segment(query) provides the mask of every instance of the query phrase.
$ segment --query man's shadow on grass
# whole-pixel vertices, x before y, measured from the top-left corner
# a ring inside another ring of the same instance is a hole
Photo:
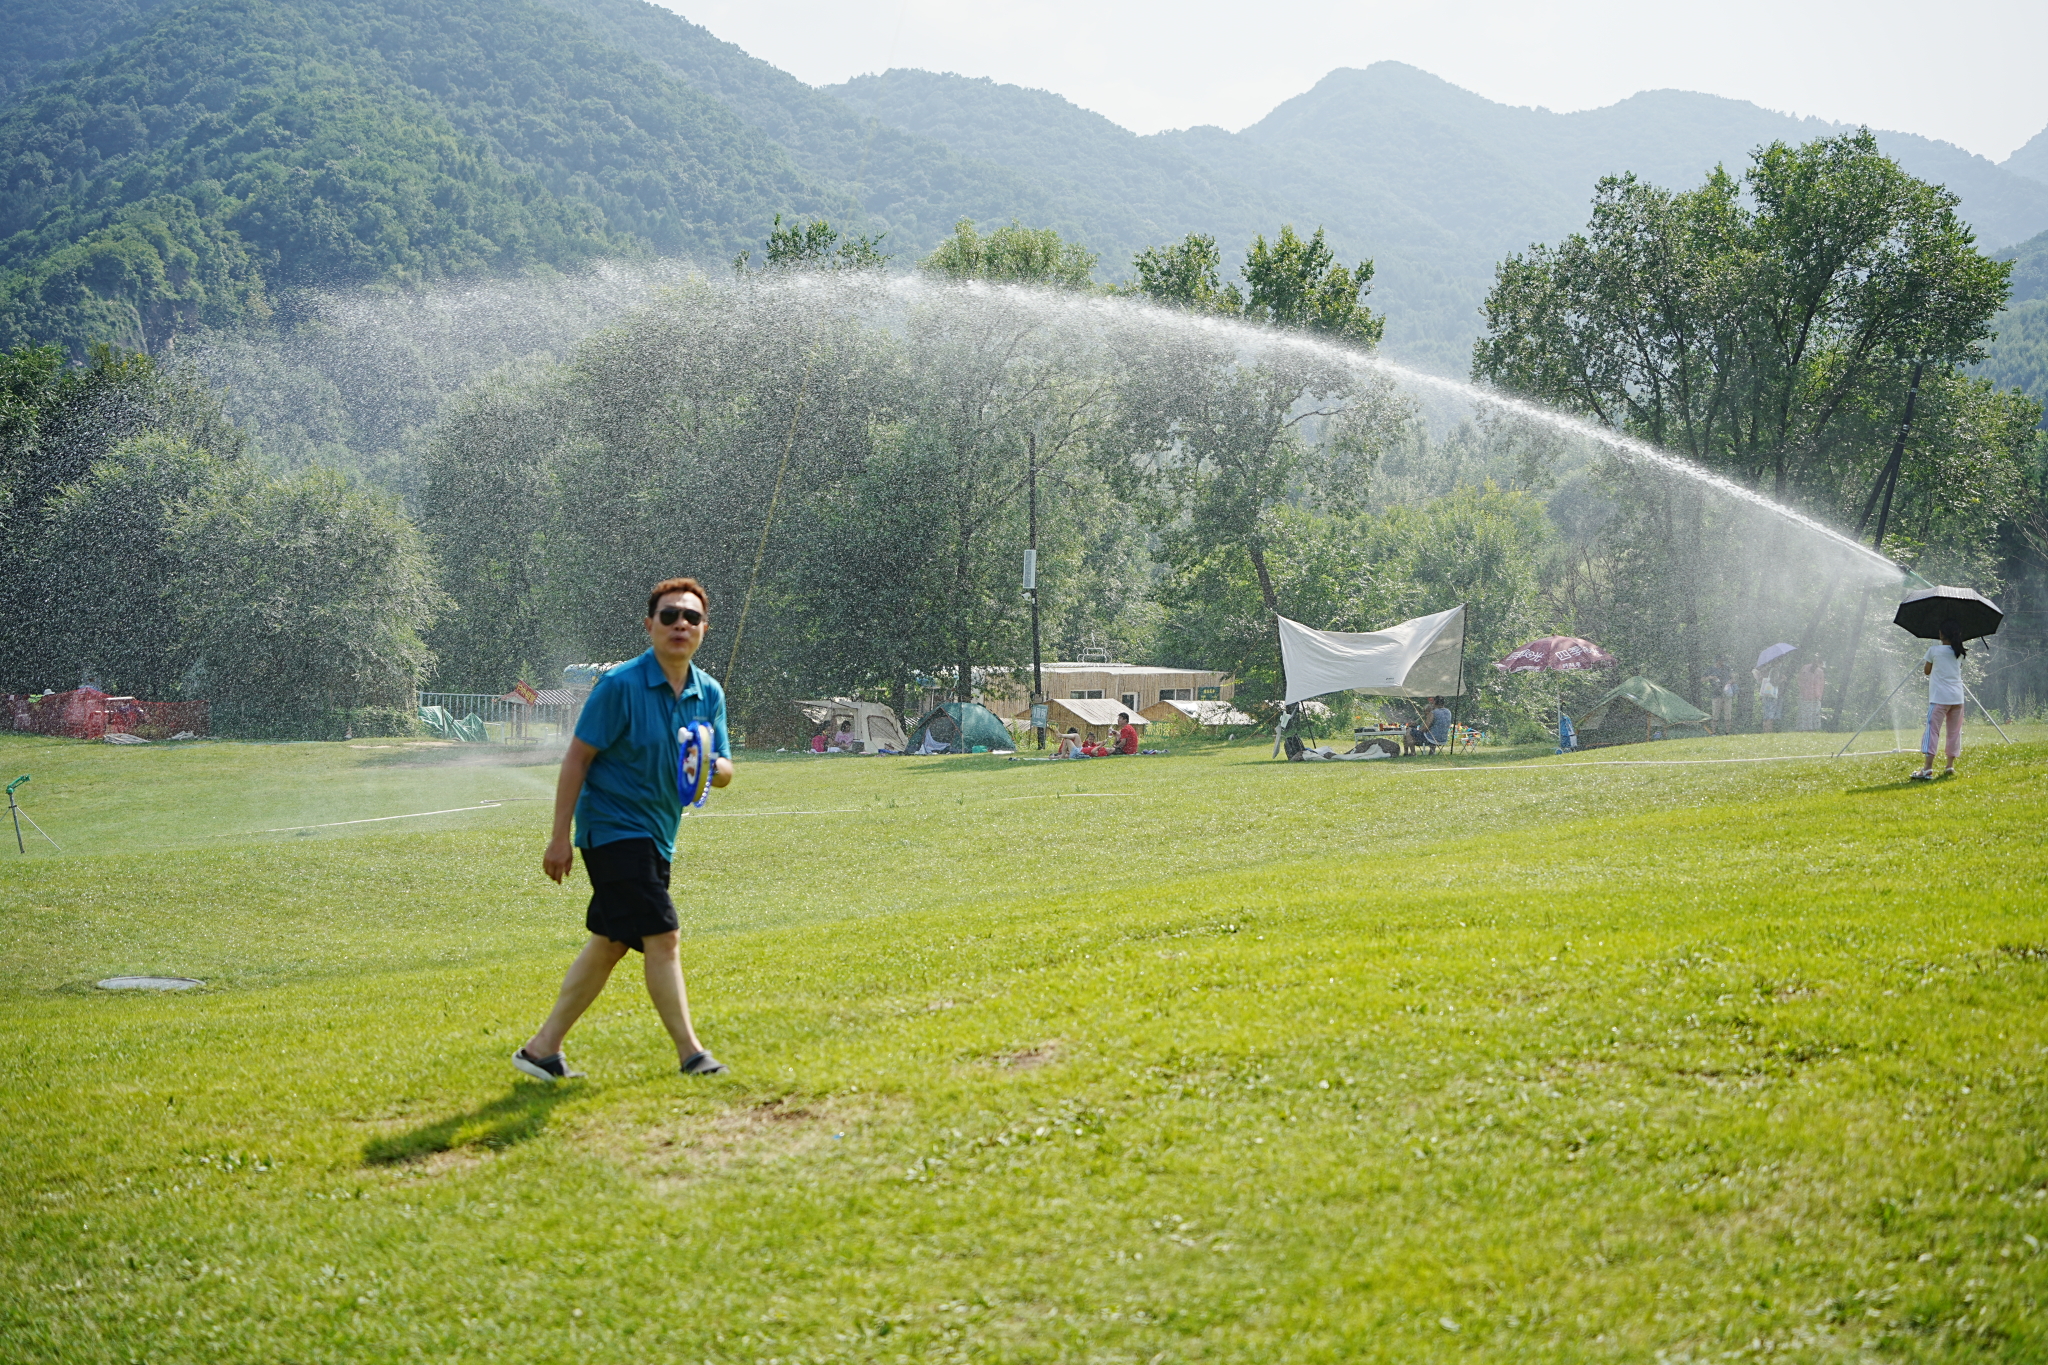
[[[364,1146],[364,1163],[371,1165],[402,1164],[465,1147],[504,1149],[540,1135],[554,1106],[570,1096],[573,1089],[559,1085],[516,1084],[506,1095],[468,1112],[438,1120],[401,1134],[373,1139]]]

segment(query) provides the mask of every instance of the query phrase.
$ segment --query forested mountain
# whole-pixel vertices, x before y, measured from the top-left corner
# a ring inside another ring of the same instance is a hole
[[[894,237],[912,253],[940,239],[958,217],[1044,216],[1048,196],[1009,171],[966,164],[944,148],[876,125],[665,12],[640,3],[562,6],[535,0],[209,0],[194,4],[86,3],[69,10],[31,0],[30,24],[8,24],[0,49],[10,100],[0,112],[0,157],[8,189],[0,208],[0,346],[41,339],[158,348],[178,330],[264,319],[292,287],[424,281],[468,274],[570,266],[597,256],[677,255],[715,264],[760,241],[777,214],[815,214]],[[738,111],[772,125],[781,142]]]
[[[1495,263],[1508,253],[1579,227],[1596,179],[1623,171],[1681,186],[1773,139],[1804,140],[1836,129],[1730,100],[1663,90],[1569,116],[1496,104],[1398,62],[1338,71],[1239,134],[1207,126],[1141,138],[1055,95],[955,76],[899,71],[816,90],[646,0],[14,0],[0,38],[0,346],[38,339],[159,347],[178,330],[265,319],[301,286],[392,283],[571,266],[598,257],[684,256],[713,267],[758,244],[776,215],[819,215],[882,240],[901,262],[930,250],[959,218],[1054,227],[1100,254],[1099,279],[1127,279],[1135,253],[1198,231],[1216,237],[1232,267],[1254,234],[1322,225],[1341,259],[1375,261],[1374,303],[1387,311],[1386,349],[1441,372],[1463,373]],[[1913,173],[1951,187],[1986,245],[2015,243],[2048,228],[2047,140],[2037,139],[2003,168],[1924,138],[1882,133],[1881,144]]]
[[[1399,62],[1381,62],[1362,70],[1340,69],[1239,134],[1208,126],[1140,138],[1051,94],[962,77],[898,70],[831,88],[852,104],[974,156],[1057,182],[1069,204],[1114,204],[1119,213],[1097,210],[1091,243],[1117,263],[1132,223],[1160,223],[1162,239],[1192,218],[1237,252],[1247,235],[1233,221],[1267,222],[1276,214],[1325,227],[1340,257],[1375,260],[1375,301],[1388,310],[1387,348],[1396,355],[1462,373],[1479,327],[1478,305],[1502,256],[1536,241],[1554,240],[1582,225],[1595,181],[1625,171],[1673,188],[1697,184],[1717,162],[1739,168],[1754,147],[1778,139],[1801,141],[1843,130],[1843,125],[1793,118],[1740,101],[1676,91],[1647,92],[1602,109],[1566,114],[1497,104]],[[1880,144],[1910,172],[1953,189],[1986,246],[2003,246],[2048,228],[2048,187],[1945,144],[1906,134],[1880,133]]]
[[[144,31],[65,68],[64,79],[26,86],[0,119],[0,159],[10,178],[0,217],[0,271],[7,271],[0,341],[104,339],[158,347],[177,328],[261,318],[279,287],[429,279],[468,272],[566,264],[600,254],[726,253],[749,243],[776,210],[843,212],[847,201],[804,175],[776,146],[717,102],[596,41],[586,27],[550,7],[513,0],[431,0],[402,7],[370,0],[208,0],[159,11]]]
[[[2048,402],[2048,231],[1998,255],[2013,262],[2009,305],[1996,321],[1997,335],[1990,347],[1990,355],[1978,371],[2002,387],[2019,387],[2038,400]]]

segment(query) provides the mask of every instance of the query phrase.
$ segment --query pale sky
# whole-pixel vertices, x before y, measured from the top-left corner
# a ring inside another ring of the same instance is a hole
[[[1209,123],[1239,130],[1338,67],[1402,60],[1495,101],[1570,111],[1607,105],[1643,89],[1678,88],[1749,100],[1773,110],[1930,136],[1999,161],[2048,125],[2048,0],[1966,0],[1951,7],[1886,0],[1732,0],[1716,5],[1573,0],[1543,5],[1499,3],[1335,3],[1330,0],[1262,0],[1256,3],[1017,0],[979,6],[952,0],[874,0],[861,5],[808,0],[658,0],[714,33],[811,84],[829,84],[894,67],[920,68],[1051,90],[1138,133]]]

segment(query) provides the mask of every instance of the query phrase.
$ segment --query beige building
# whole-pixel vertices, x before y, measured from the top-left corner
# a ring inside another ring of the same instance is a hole
[[[1048,701],[1103,701],[1118,705],[1135,715],[1162,701],[1230,701],[1234,695],[1234,683],[1227,674],[1205,670],[1174,669],[1101,662],[1055,662],[1042,665],[1040,672]],[[986,704],[1004,716],[1028,715],[1029,670],[1020,668],[1014,675],[1017,681],[1000,694],[991,694]]]

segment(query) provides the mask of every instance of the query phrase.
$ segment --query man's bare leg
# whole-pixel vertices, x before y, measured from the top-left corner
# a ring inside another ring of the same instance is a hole
[[[631,950],[616,941],[593,934],[566,973],[555,1004],[546,1022],[525,1046],[528,1057],[545,1060],[560,1051],[567,1033],[603,990],[614,967]]]
[[[679,1065],[704,1050],[694,1031],[689,1011],[685,984],[679,961],[679,931],[643,937],[644,969],[647,991],[661,1020],[677,1046]]]

